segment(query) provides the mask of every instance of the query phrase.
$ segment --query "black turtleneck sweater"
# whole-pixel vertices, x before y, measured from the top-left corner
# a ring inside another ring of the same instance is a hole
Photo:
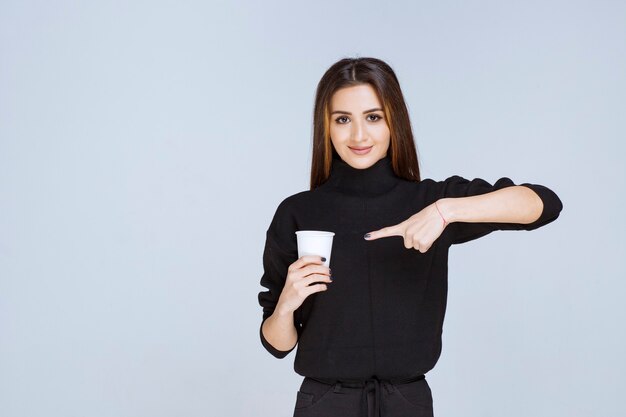
[[[405,248],[401,235],[366,241],[364,233],[399,223],[441,198],[478,195],[515,185],[508,177],[501,178],[492,185],[481,178],[470,180],[454,175],[443,181],[428,179],[415,182],[396,177],[392,168],[390,158],[386,156],[367,169],[355,169],[339,158],[334,159],[329,179],[316,189],[299,192],[284,199],[279,205],[267,231],[263,260],[264,273],[259,283],[268,290],[259,293],[258,300],[263,310],[262,322],[273,313],[286,279],[288,268],[297,258],[296,230],[322,230],[335,232],[331,255],[333,279],[327,290],[311,294],[293,314],[298,336],[294,370],[302,376],[337,379],[399,378],[425,374],[434,367],[441,353],[441,338],[447,298],[447,270],[448,250],[451,245],[476,239],[496,230],[532,230],[554,221],[562,209],[562,202],[554,192],[545,186],[527,183],[519,184],[534,190],[543,201],[543,212],[536,221],[529,224],[451,222],[426,253]],[[276,350],[260,333],[262,345],[276,358],[284,358],[290,351]]]

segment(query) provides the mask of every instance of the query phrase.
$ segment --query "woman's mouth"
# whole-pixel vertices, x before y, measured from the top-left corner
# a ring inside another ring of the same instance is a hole
[[[349,147],[352,151],[354,153],[358,155],[363,155],[369,153],[370,149],[371,151],[372,146],[368,146],[370,147]]]

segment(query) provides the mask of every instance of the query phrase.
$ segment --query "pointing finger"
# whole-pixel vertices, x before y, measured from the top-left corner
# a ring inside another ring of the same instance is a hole
[[[404,236],[404,229],[403,222],[399,224],[387,227],[374,231],[368,233],[363,237],[367,240],[374,240],[380,238],[392,236]]]

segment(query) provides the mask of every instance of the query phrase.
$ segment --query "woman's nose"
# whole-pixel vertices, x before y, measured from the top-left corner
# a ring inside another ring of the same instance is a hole
[[[365,139],[366,133],[365,128],[361,122],[356,122],[351,126],[353,126],[352,133],[353,138],[352,139],[356,142],[361,141]]]

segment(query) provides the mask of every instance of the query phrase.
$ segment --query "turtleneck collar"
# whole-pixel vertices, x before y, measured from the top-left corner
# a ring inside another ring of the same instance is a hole
[[[330,175],[326,183],[326,185],[339,191],[355,195],[368,196],[380,195],[390,190],[398,184],[400,178],[396,176],[393,170],[390,157],[386,156],[379,160],[370,167],[363,169],[354,168],[337,156],[333,156],[333,160]]]

